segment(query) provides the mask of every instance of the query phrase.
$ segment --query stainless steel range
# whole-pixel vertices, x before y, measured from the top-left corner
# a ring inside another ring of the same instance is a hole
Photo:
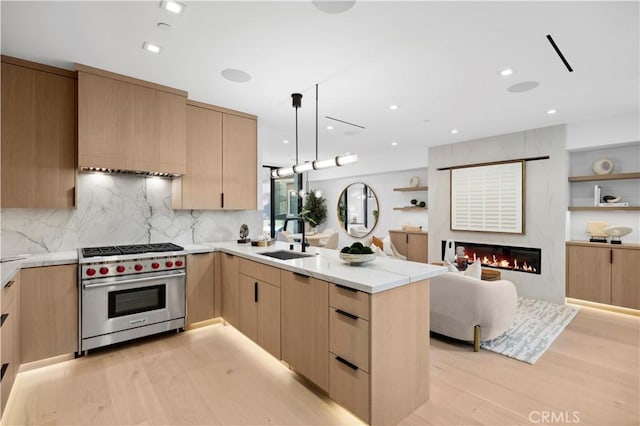
[[[182,247],[169,243],[120,246],[94,247],[79,249],[78,257],[79,261],[79,352],[86,354],[88,350],[115,343],[174,329],[179,330],[185,327],[185,293],[186,259]]]

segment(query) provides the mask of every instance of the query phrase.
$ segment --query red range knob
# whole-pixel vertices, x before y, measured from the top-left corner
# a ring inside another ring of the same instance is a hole
[[[96,270],[92,268],[88,268],[86,271],[86,275],[90,276],[94,276],[96,274]]]
[[[121,265],[120,265],[116,267],[116,271],[119,273],[121,273],[125,271],[125,267]]]
[[[165,263],[166,267],[170,267],[169,268],[173,266],[173,262],[172,261],[168,261]]]
[[[100,270],[100,274],[104,275],[108,273],[109,271],[110,270],[106,267],[101,267]]]
[[[177,267],[181,267],[183,265],[183,261],[179,260],[178,259],[175,263],[175,264]]]
[[[141,271],[143,269],[143,265],[139,264],[136,264],[134,267],[135,270],[137,271]]]
[[[160,265],[158,264],[160,263],[154,262],[153,262],[151,266],[154,269],[158,269]]]

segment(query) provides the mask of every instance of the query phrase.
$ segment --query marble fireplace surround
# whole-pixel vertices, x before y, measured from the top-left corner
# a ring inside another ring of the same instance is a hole
[[[1,209],[1,256],[29,253],[33,254],[71,250],[83,247],[106,245],[170,242],[182,244],[238,239],[240,225],[246,223],[249,227],[251,237],[262,233],[262,211],[229,211],[173,210],[171,206],[171,180],[166,178],[146,177],[110,174],[80,173],[77,179],[77,208],[69,210],[27,209]]]

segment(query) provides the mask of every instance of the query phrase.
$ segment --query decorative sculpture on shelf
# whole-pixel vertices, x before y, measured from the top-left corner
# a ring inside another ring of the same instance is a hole
[[[620,238],[629,234],[632,232],[632,228],[628,226],[622,225],[613,225],[605,228],[604,231],[607,235],[611,237],[611,244],[622,244]]]

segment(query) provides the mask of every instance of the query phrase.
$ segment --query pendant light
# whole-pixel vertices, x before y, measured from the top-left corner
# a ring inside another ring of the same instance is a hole
[[[302,93],[292,93],[292,105],[296,111],[295,115],[296,135],[296,163],[290,167],[283,167],[272,171],[272,178],[288,176],[295,174],[332,167],[338,167],[356,162],[358,155],[349,153],[324,160],[318,160],[318,84],[316,84],[316,142],[315,161],[300,163],[298,156],[298,110],[301,106]]]

